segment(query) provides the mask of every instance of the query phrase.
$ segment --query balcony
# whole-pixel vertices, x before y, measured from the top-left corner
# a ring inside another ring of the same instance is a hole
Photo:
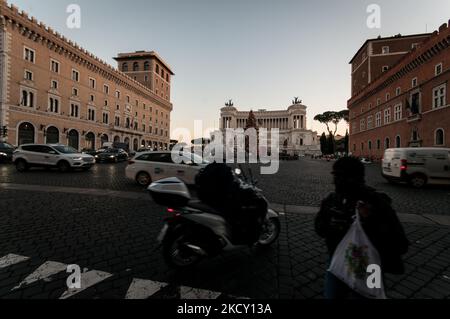
[[[417,114],[413,114],[409,116],[408,115],[407,122],[410,123],[422,120],[422,115],[419,113],[415,113]]]

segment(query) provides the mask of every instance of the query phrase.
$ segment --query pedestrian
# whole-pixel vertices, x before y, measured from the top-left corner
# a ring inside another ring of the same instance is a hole
[[[335,192],[331,193],[322,203],[320,210],[315,219],[315,229],[317,234],[325,240],[329,255],[328,266],[329,266],[337,247],[345,236],[353,223],[357,208],[360,214],[363,228],[370,240],[377,250],[380,256],[382,273],[404,274],[404,266],[401,256],[407,252],[409,244],[402,226],[393,208],[391,199],[385,194],[381,193],[365,184],[365,167],[359,160],[353,157],[345,157],[340,159],[334,164],[332,173],[334,178]],[[357,299],[361,297],[327,270],[325,285],[325,299]]]

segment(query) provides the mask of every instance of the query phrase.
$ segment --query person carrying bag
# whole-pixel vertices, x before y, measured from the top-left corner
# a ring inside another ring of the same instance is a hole
[[[330,270],[326,272],[325,295],[326,299],[373,298],[383,297],[383,294],[358,292],[350,279],[357,274],[361,279],[363,266],[367,258],[369,265],[379,265],[382,273],[401,274],[405,272],[402,256],[408,252],[409,243],[402,226],[392,205],[391,198],[365,185],[365,166],[356,158],[347,157],[339,160],[334,164],[333,169],[335,192],[331,193],[322,203],[321,208],[315,219],[315,229],[317,234],[325,240],[330,258],[329,262]],[[349,238],[356,234],[360,237],[362,245],[355,239],[354,250],[348,248]],[[346,274],[342,271],[346,267],[355,273]],[[346,253],[352,256],[345,261]],[[339,272],[335,267],[339,264],[341,268]],[[361,246],[368,248],[361,251]],[[365,270],[367,275],[371,275]]]

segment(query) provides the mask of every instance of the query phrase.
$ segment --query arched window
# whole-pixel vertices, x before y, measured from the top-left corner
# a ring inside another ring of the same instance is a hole
[[[55,144],[59,143],[59,131],[56,127],[52,126],[46,129],[46,143],[49,144]]]
[[[133,71],[139,71],[139,66],[138,62],[134,62],[133,65]]]
[[[79,135],[77,131],[75,130],[71,130],[68,135],[68,145],[73,148],[77,150],[78,150],[79,146]]]
[[[115,136],[114,139],[114,143],[119,143],[120,141],[120,137],[119,136]]]
[[[144,64],[144,71],[146,71],[150,70],[150,64],[147,60]]]
[[[128,64],[127,63],[123,63],[122,66],[122,71],[124,72],[128,72]]]
[[[104,144],[108,142],[109,142],[109,138],[108,135],[104,134],[103,134],[101,136],[101,146],[102,148]]]
[[[85,137],[85,148],[89,150],[95,150],[95,135],[91,132],[89,132]]]
[[[35,141],[35,129],[34,127],[31,123],[25,122],[21,124],[20,125],[18,129],[18,145],[29,144],[33,144]]]
[[[396,136],[396,148],[400,148],[401,146],[401,138],[398,134],[398,136]]]
[[[435,132],[435,145],[438,146],[443,146],[444,144],[444,130],[442,129],[437,129]]]
[[[385,140],[385,149],[389,149],[390,147],[390,140],[391,139],[387,138]]]

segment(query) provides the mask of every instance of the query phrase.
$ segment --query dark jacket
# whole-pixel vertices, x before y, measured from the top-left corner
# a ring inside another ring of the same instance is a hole
[[[404,266],[401,256],[408,252],[409,242],[395,211],[392,207],[391,200],[387,195],[380,193],[369,187],[362,187],[357,193],[345,198],[341,195],[334,193],[330,194],[322,203],[321,208],[315,220],[315,228],[318,235],[326,240],[326,244],[330,255],[333,255],[336,248],[348,231],[354,220],[353,219],[356,209],[356,205],[358,201],[363,201],[372,207],[370,216],[362,220],[362,225],[369,238],[380,254],[382,270],[386,273],[400,274],[404,274]]]

